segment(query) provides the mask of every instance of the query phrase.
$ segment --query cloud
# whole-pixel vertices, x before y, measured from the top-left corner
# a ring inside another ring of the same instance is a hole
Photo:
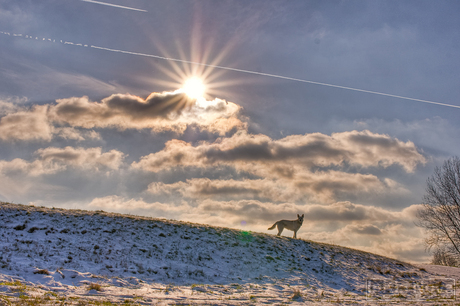
[[[46,164],[39,160],[36,160],[32,162],[29,162],[23,159],[17,158],[10,161],[0,161],[0,173],[4,175],[11,176],[22,175],[33,176],[37,176],[45,174],[50,174],[55,173],[64,169],[63,165],[51,164]]]
[[[355,131],[332,134],[332,138],[336,139],[353,154],[352,163],[357,163],[366,166],[380,166],[387,167],[393,164],[398,164],[404,168],[407,172],[413,172],[417,164],[422,164],[427,163],[425,159],[417,150],[413,142],[409,141],[403,142],[395,138],[391,138],[389,135],[377,134],[366,130],[361,132]]]
[[[108,152],[102,153],[102,149],[100,147],[92,148],[74,148],[69,146],[64,148],[59,148],[51,147],[37,150],[36,153],[42,162],[48,164],[52,164],[67,165],[80,168],[89,169],[95,169],[99,170],[108,169],[117,170],[121,165],[125,154],[116,150],[112,150]]]
[[[28,110],[23,110],[7,114],[0,119],[0,139],[5,140],[44,140],[49,141],[52,139],[53,127],[48,121],[47,114],[48,106],[35,106]]]
[[[150,129],[155,132],[172,131],[182,134],[188,126],[196,127],[201,130],[205,130],[222,135],[234,129],[246,128],[246,124],[238,118],[240,107],[234,103],[219,99],[208,101],[200,99],[195,101],[190,99],[183,93],[179,91],[174,92],[152,93],[145,99],[129,94],[115,94],[103,99],[99,102],[91,102],[88,97],[76,97],[65,99],[58,99],[56,104],[51,104],[39,106],[34,106],[30,109],[22,109],[18,110],[9,108],[10,112],[0,119],[0,139],[7,140],[43,140],[50,141],[55,133],[65,137],[79,140],[81,136],[69,134],[69,130],[63,130],[67,126],[86,129],[101,128],[116,128],[121,130],[132,129]],[[7,111],[6,105],[2,110]]]
[[[60,128],[55,128],[54,130],[54,134],[59,137],[68,140],[72,140],[83,141],[88,139],[95,140],[102,140],[102,139],[101,135],[97,132],[93,130],[86,131],[82,131],[78,129],[70,127],[62,127]]]
[[[380,229],[374,225],[370,224],[363,224],[359,225],[352,225],[348,226],[348,230],[352,231],[351,232],[363,235],[381,235],[382,233]]]
[[[61,123],[66,123],[72,126],[79,126],[84,128],[105,127],[117,127],[122,129],[131,128],[136,128],[143,126],[151,127],[152,123],[148,122],[153,119],[172,119],[192,103],[184,94],[165,93],[161,94],[153,93],[145,100],[137,96],[126,94],[115,94],[103,99],[101,102],[91,102],[88,97],[61,99],[57,100],[57,105],[49,112],[54,121]]]
[[[8,175],[19,175],[36,176],[48,174],[52,174],[65,170],[69,167],[76,169],[81,169],[94,171],[109,170],[118,170],[122,164],[125,154],[117,150],[113,150],[103,153],[101,147],[91,148],[79,148],[67,147],[63,148],[49,147],[48,148],[40,149],[35,152],[37,158],[31,162],[18,158],[8,161],[0,160],[0,173]]]
[[[0,99],[0,115],[7,115],[7,114],[15,112],[19,110],[18,104],[26,103],[28,99],[24,97],[23,98],[15,97],[6,97],[8,98]]]
[[[187,182],[178,182],[171,184],[166,184],[162,182],[156,182],[149,184],[148,191],[154,194],[166,193],[169,194],[172,192],[176,191],[187,197],[220,195],[224,194],[241,194],[248,195],[258,193],[255,187],[248,186],[248,180],[239,181],[233,180],[211,180],[208,178],[199,178],[195,179],[187,180]],[[251,183],[250,179],[249,183]]]
[[[314,204],[312,205],[308,205],[305,218],[311,221],[318,222],[326,222],[330,221],[347,223],[356,221],[370,223],[372,224],[376,222],[406,222],[410,223],[416,219],[416,212],[420,205],[412,205],[399,212],[395,212],[379,207],[368,205],[357,204],[347,201],[343,201],[325,205]]]

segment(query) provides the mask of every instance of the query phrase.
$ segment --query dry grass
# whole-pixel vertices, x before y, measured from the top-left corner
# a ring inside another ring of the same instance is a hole
[[[35,271],[32,273],[37,274],[50,275],[50,272],[48,270],[44,269],[40,269]]]
[[[301,294],[300,290],[296,289],[293,292],[293,297],[292,295],[291,300],[295,300],[300,299],[302,298],[302,294]]]
[[[91,283],[88,288],[88,290],[91,290],[102,291],[102,288],[100,284],[95,283]]]

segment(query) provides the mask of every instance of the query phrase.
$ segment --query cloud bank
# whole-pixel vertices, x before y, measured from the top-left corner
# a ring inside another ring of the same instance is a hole
[[[412,172],[417,164],[426,162],[425,158],[418,151],[413,142],[402,142],[387,135],[377,134],[365,130],[339,133],[335,133],[330,136],[318,133],[288,136],[278,140],[274,140],[265,135],[251,135],[244,131],[239,131],[230,137],[217,139],[214,143],[202,143],[196,146],[179,140],[172,140],[166,143],[164,150],[146,156],[138,163],[132,165],[155,173],[166,168],[184,166],[206,167],[221,164],[232,164],[240,170],[251,169],[256,173],[287,177],[294,177],[302,173],[301,168],[317,166],[318,167],[340,166],[346,163],[353,166],[368,167],[386,167],[396,164],[402,167],[408,172]],[[286,165],[291,167],[284,169]]]
[[[374,174],[356,172],[368,168],[384,168],[394,165],[401,167],[405,172],[412,173],[417,165],[426,163],[425,157],[420,153],[412,142],[403,142],[387,135],[377,134],[367,131],[356,131],[337,133],[330,136],[318,133],[302,135],[294,135],[275,140],[265,135],[253,135],[243,131],[239,131],[230,137],[219,138],[214,142],[202,142],[195,146],[182,140],[172,140],[167,142],[163,150],[144,156],[137,162],[132,163],[133,168],[157,173],[171,171],[178,168],[208,169],[231,168],[238,173],[245,173],[249,176],[255,176],[259,179],[232,180],[212,180],[200,178],[191,179],[170,184],[154,183],[149,186],[149,192],[156,194],[161,193],[176,193],[189,198],[267,198],[273,201],[296,201],[305,200],[325,202],[329,203],[335,200],[335,193],[360,193],[405,192],[405,189],[392,179],[387,178],[381,179]],[[352,166],[356,171],[343,170]]]

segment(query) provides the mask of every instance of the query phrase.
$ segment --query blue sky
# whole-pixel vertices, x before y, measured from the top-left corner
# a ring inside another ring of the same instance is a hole
[[[413,262],[428,261],[430,255],[424,251],[424,233],[414,225],[416,210],[422,199],[426,180],[436,166],[460,151],[460,109],[379,95],[172,61],[146,56],[151,55],[361,89],[459,106],[460,36],[460,4],[455,1],[189,1],[106,0],[107,5],[77,0],[6,1],[0,4],[0,200],[27,204],[124,212],[269,232],[265,229],[278,219],[293,219],[297,213],[305,213],[306,219],[298,237],[349,246]],[[204,99],[192,100],[179,90],[186,79],[195,74],[203,78],[208,89]]]

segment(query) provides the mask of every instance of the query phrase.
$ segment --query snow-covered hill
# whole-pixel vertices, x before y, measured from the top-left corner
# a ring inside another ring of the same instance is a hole
[[[70,302],[92,301],[129,302],[141,304],[155,302],[166,304],[184,301],[191,303],[239,304],[243,303],[301,303],[307,301],[369,301],[374,299],[395,298],[405,301],[433,297],[433,292],[416,291],[418,285],[429,285],[434,276],[422,269],[403,262],[364,252],[343,247],[290,238],[197,224],[96,211],[69,210],[0,203],[0,303],[25,299],[34,299],[46,303],[60,298]],[[454,293],[448,279],[439,282],[437,298],[451,298]],[[407,289],[410,284],[416,289]]]

